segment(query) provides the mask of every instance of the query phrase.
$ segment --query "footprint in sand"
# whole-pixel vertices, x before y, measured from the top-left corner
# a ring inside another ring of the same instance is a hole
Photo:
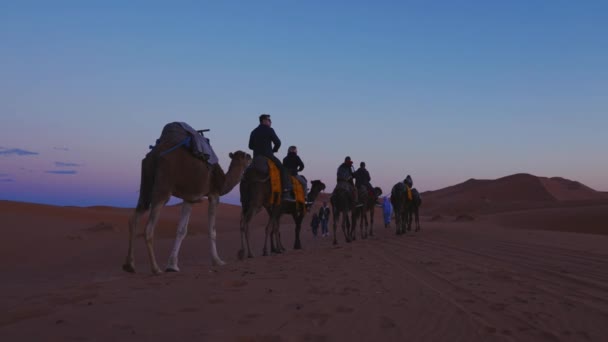
[[[261,316],[259,315],[261,314],[253,313],[249,313],[238,319],[237,322],[240,325],[247,325],[251,323],[252,321],[253,320]]]
[[[312,323],[315,327],[321,327],[326,325],[328,320],[331,316],[328,314],[315,312],[311,312],[306,315],[306,318],[310,319]]]
[[[220,304],[225,302],[225,300],[221,298],[209,298],[207,302],[210,304]]]
[[[246,286],[248,283],[247,281],[241,280],[235,280],[228,282],[228,284],[231,287],[236,287],[238,288]]]
[[[360,290],[356,288],[350,287],[346,286],[348,287],[344,287],[340,293],[340,295],[345,296],[351,294],[357,294],[361,291]]]
[[[185,307],[187,308],[183,308],[178,311],[182,312],[199,312],[200,310],[200,309],[192,307]]]
[[[279,335],[255,335],[253,336],[241,336],[236,339],[237,342],[279,342],[285,340]]]
[[[490,305],[490,308],[495,311],[504,311],[507,306],[506,304],[502,303],[494,303]]]
[[[341,313],[345,314],[354,312],[354,308],[342,306],[338,306],[337,308],[336,306],[335,312],[340,313]]]
[[[380,325],[381,329],[391,329],[396,327],[397,325],[394,320],[386,316],[382,316],[381,318],[380,316]]]
[[[329,336],[325,335],[306,334],[302,336],[302,340],[304,341],[311,342],[321,342],[330,341]]]
[[[131,330],[134,328],[131,325],[119,323],[115,323],[117,324],[112,324],[112,328],[114,328],[122,330]]]

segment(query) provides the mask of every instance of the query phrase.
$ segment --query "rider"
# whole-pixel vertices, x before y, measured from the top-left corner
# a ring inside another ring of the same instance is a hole
[[[351,156],[347,156],[342,164],[338,167],[337,172],[337,186],[343,186],[351,192],[355,206],[362,206],[358,202],[358,194],[353,182],[354,171],[353,170],[353,163],[350,157]]]
[[[412,189],[413,186],[413,182],[412,177],[408,174],[403,182],[406,186],[406,188],[407,196],[410,201],[413,200]]]
[[[286,168],[282,164],[279,159],[274,156],[274,153],[278,151],[282,143],[271,126],[272,121],[269,114],[260,114],[259,119],[260,125],[250,132],[249,147],[253,152],[254,159],[258,155],[266,157],[274,162],[274,163],[280,171],[281,176],[282,196],[283,201],[293,202],[295,199],[291,193],[293,188]]]
[[[413,181],[410,175],[407,175],[404,181],[404,185],[405,184],[410,188],[414,187],[413,186]]]
[[[290,174],[298,179],[302,185],[306,194],[307,190],[308,192],[307,185],[307,181],[305,177],[297,174],[304,169],[304,163],[298,155],[298,151],[296,146],[290,146],[288,150],[288,154],[284,157],[283,162],[283,166],[287,169]],[[310,205],[313,203],[308,201],[306,202]]]
[[[355,171],[354,174],[355,182],[357,188],[358,188],[363,185],[365,186],[367,191],[369,192],[371,188],[371,183],[370,185],[371,178],[366,166],[365,162],[361,162],[360,164],[360,168]]]
[[[304,168],[304,163],[298,155],[297,146],[289,146],[288,153],[286,157],[284,157],[283,162],[284,167],[287,169],[292,176],[298,176],[298,172],[302,171]]]

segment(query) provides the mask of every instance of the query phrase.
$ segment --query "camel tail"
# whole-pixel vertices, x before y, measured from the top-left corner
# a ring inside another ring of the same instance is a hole
[[[141,169],[141,177],[139,195],[138,203],[136,209],[136,211],[140,212],[149,210],[151,205],[152,196],[152,192],[154,183],[155,174],[154,161],[148,156],[142,160]]]

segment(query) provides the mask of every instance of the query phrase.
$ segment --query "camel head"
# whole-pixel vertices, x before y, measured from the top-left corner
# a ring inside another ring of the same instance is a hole
[[[222,184],[218,188],[220,191],[220,195],[224,195],[233,189],[240,181],[243,171],[248,167],[251,162],[252,158],[249,154],[239,150],[239,151],[228,153],[231,160],[228,171],[225,176],[223,181],[218,181],[217,184]]]
[[[230,168],[235,167],[236,167],[241,170],[243,170],[251,163],[252,159],[252,158],[248,153],[238,150],[239,151],[229,153],[229,158],[230,156],[231,160]]]
[[[323,191],[326,187],[324,183],[322,181],[318,180],[315,180],[311,181],[311,189],[308,195],[308,201],[313,202],[321,191]]]
[[[382,189],[379,187],[374,187],[373,191],[376,198],[379,198],[382,194]]]

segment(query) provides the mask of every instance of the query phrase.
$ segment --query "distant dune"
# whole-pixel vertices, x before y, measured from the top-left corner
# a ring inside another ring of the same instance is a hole
[[[493,180],[481,180],[471,179],[459,184],[434,191],[423,192],[424,206],[422,212],[426,215],[442,214],[446,215],[471,214],[486,214],[519,210],[558,207],[573,207],[597,204],[608,204],[606,194],[592,189],[578,182],[558,177],[549,178],[536,176],[528,174],[516,174]]]

